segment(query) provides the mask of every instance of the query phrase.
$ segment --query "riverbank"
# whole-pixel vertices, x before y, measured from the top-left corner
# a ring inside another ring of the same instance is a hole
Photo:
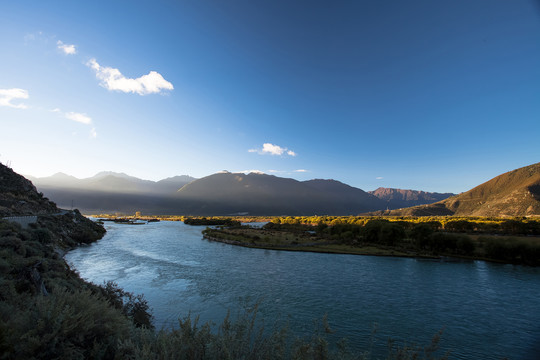
[[[523,264],[534,266],[540,266],[540,238],[527,236],[517,237],[485,236],[437,232],[423,226],[407,232],[398,225],[378,221],[366,226],[347,225],[345,232],[338,225],[334,229],[299,225],[281,225],[270,223],[262,228],[242,227],[223,227],[203,230],[203,236],[208,240],[215,241],[237,246],[274,250],[378,256],[406,257],[411,258],[481,260],[500,263]]]
[[[335,254],[364,255],[373,256],[389,256],[415,258],[427,258],[436,259],[441,257],[434,256],[408,253],[399,251],[395,249],[384,249],[372,246],[355,247],[328,242],[324,242],[305,244],[284,244],[280,245],[268,244],[262,244],[250,243],[246,241],[240,241],[227,239],[222,237],[203,234],[203,238],[207,240],[223,243],[231,245],[269,250],[308,252]]]

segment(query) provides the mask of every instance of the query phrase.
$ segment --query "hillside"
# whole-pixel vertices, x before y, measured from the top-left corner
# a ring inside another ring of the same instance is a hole
[[[38,193],[35,187],[30,181],[16,173],[12,169],[0,164],[0,218],[19,216],[36,216],[36,223],[30,225],[35,229],[43,228],[51,235],[51,243],[57,248],[69,248],[81,243],[88,243],[96,240],[102,237],[105,232],[103,227],[91,221],[80,214],[78,210],[70,211],[63,210],[57,207],[55,203],[44,197],[42,193]]]
[[[434,203],[456,195],[451,193],[436,193],[414,190],[409,190],[380,187],[373,191],[369,191],[369,193],[384,201],[386,201],[388,209],[393,209],[409,207],[426,204]]]
[[[288,178],[283,178],[270,175],[255,173],[250,174],[222,172],[208,176],[190,183],[179,190],[176,197],[184,204],[189,204],[189,213],[208,213],[221,215],[230,214],[272,215],[343,214],[355,214],[376,209],[381,209],[384,203],[375,197],[361,190],[333,180],[315,180],[303,182]]]
[[[50,201],[37,191],[35,187],[30,181],[15,173],[12,169],[0,164],[0,217],[34,215],[51,213],[57,211],[56,205]]]
[[[401,216],[429,216],[446,215],[469,216],[521,216],[540,215],[540,163],[535,164],[504,173],[468,191],[430,205],[423,205],[404,209],[376,212],[380,215]]]
[[[62,257],[64,252],[80,244],[93,242],[101,238],[105,232],[103,226],[84,217],[77,210],[69,211],[60,209],[36,190],[32,183],[0,163],[0,344],[0,352],[3,359],[111,358],[123,358],[117,350],[117,344],[126,339],[139,327],[151,327],[148,307],[144,299],[124,291],[111,283],[99,286],[83,281],[76,271],[71,270]],[[22,227],[13,217],[32,217],[32,222]]]

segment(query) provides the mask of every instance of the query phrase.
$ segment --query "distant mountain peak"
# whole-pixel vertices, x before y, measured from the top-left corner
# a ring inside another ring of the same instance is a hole
[[[62,178],[77,179],[77,178],[71,175],[69,175],[65,173],[61,172],[58,172],[49,177],[52,178]]]
[[[111,176],[123,178],[130,179],[135,177],[128,175],[124,173],[120,173],[111,171],[102,171],[91,177],[95,179]],[[143,179],[138,179],[141,180]]]
[[[540,163],[531,165],[504,173],[468,191],[429,205],[424,205],[385,212],[384,215],[401,216],[448,215],[471,216],[517,216],[540,215]]]

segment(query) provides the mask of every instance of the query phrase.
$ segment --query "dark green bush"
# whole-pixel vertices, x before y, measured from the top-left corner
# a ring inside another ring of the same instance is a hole
[[[31,235],[32,239],[41,243],[46,244],[51,243],[51,242],[53,238],[52,233],[47,229],[39,228],[31,231]]]
[[[429,237],[434,233],[434,229],[431,225],[424,223],[419,223],[414,226],[410,231],[409,237],[414,240],[416,247],[420,249],[424,249],[428,247],[429,241]]]
[[[429,236],[426,242],[425,248],[426,248],[437,254],[441,253],[454,254],[463,254],[461,255],[472,254],[475,248],[474,242],[466,235],[460,234],[447,233],[439,232],[435,232]]]
[[[501,238],[483,238],[478,239],[485,243],[484,245],[485,256],[488,258],[513,263],[522,263],[530,265],[540,265],[540,243],[532,241],[534,240],[528,241],[520,239],[499,237]]]
[[[393,245],[397,243],[405,238],[405,231],[403,227],[396,223],[390,222],[386,220],[371,220],[366,223],[363,229],[363,233],[365,241],[372,243],[378,243],[386,245]]]
[[[386,245],[393,245],[399,242],[405,238],[405,231],[403,227],[397,224],[393,223],[384,224],[380,229],[379,236],[379,241]]]
[[[475,251],[476,247],[475,243],[474,242],[470,237],[466,236],[459,236],[457,242],[456,246],[457,245],[456,249],[459,254],[466,255],[473,255]]]

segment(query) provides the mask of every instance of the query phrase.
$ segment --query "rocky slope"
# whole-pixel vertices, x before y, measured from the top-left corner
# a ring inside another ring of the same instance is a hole
[[[540,215],[540,162],[532,165],[513,170],[498,176],[468,191],[430,205],[424,205],[403,209],[378,212],[379,215],[402,216],[429,216],[446,215],[469,216],[523,216]]]
[[[429,192],[414,190],[409,190],[380,187],[373,191],[369,191],[369,193],[384,201],[386,201],[388,209],[393,209],[409,207],[426,204],[434,203],[446,199],[456,194]]]
[[[47,232],[51,238],[49,244],[57,248],[69,248],[81,243],[90,243],[102,237],[105,232],[104,228],[83,216],[78,210],[70,211],[60,209],[54,203],[37,191],[34,185],[28,180],[2,164],[0,164],[0,218],[27,216],[36,216],[36,222],[29,225],[33,229],[42,229]]]

